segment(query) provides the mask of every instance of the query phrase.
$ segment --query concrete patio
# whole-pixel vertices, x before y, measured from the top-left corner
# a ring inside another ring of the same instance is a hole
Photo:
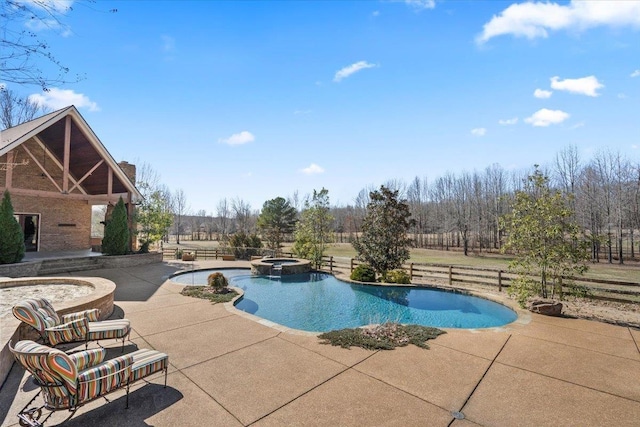
[[[170,365],[167,389],[162,388],[163,377],[160,373],[132,387],[129,409],[125,409],[124,392],[118,392],[85,406],[65,426],[275,426],[288,425],[365,426],[475,426],[640,426],[640,330],[583,320],[532,315],[504,328],[478,331],[452,330],[430,342],[430,351],[411,346],[389,351],[348,350],[319,344],[315,335],[278,330],[231,311],[226,306],[179,295],[182,286],[166,280],[169,275],[183,268],[245,266],[249,263],[208,261],[194,263],[173,262],[121,269],[94,270],[73,275],[101,276],[117,283],[114,316],[130,318],[134,333],[125,351],[133,351],[136,346],[156,349],[169,354]],[[15,365],[0,392],[0,421],[3,427],[17,425],[16,413],[37,392],[23,371]],[[119,343],[107,342],[112,356],[120,354]],[[66,413],[55,413],[50,426],[64,420]],[[464,419],[453,417],[461,413]]]

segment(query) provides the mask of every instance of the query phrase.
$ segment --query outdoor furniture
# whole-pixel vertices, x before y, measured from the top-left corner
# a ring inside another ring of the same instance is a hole
[[[67,419],[71,418],[79,407],[97,398],[126,387],[126,407],[128,408],[130,384],[149,375],[164,370],[165,375],[164,384],[166,389],[168,357],[165,353],[153,350],[143,349],[109,360],[104,360],[106,353],[104,348],[87,350],[69,354],[56,349],[27,340],[23,340],[9,347],[17,362],[32,374],[34,382],[40,387],[40,391],[24,407],[18,415],[20,426],[42,426],[56,410],[69,410],[70,414]],[[41,393],[45,402],[39,406],[33,404]],[[44,410],[49,412],[40,422]]]
[[[129,319],[98,321],[100,310],[94,309],[59,316],[49,301],[44,298],[37,298],[24,300],[15,305],[12,310],[15,317],[37,330],[46,345],[55,346],[60,343],[79,342],[85,342],[85,350],[89,341],[97,341],[107,339],[122,339],[122,346],[124,350],[124,341],[129,336],[131,329]]]

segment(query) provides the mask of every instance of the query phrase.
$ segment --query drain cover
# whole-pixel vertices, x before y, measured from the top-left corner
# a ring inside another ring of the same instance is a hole
[[[450,414],[456,419],[464,419],[465,417],[463,413],[462,412],[454,411]]]

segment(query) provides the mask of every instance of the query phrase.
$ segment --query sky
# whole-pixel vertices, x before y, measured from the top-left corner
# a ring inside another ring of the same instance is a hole
[[[99,1],[93,4],[67,1],[74,9],[60,18],[61,28],[33,29],[46,38],[56,58],[84,79],[42,92],[37,86],[6,86],[55,110],[73,103],[115,159],[151,165],[170,189],[183,189],[191,210],[214,214],[219,200],[240,198],[258,211],[266,200],[328,188],[331,204],[351,205],[361,188],[377,187],[389,180],[435,179],[448,172],[481,171],[496,162],[508,170],[550,164],[561,150],[574,145],[584,160],[603,150],[615,151],[634,162],[640,161],[640,1],[565,1],[547,2],[415,0],[383,1]]]

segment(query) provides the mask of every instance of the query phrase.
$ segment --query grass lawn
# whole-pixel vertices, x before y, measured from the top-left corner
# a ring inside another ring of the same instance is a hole
[[[430,263],[450,265],[507,269],[509,258],[496,254],[471,254],[465,257],[462,252],[454,251],[444,251],[415,248],[411,250],[410,262],[421,263]],[[605,260],[598,263],[592,263],[586,277],[595,278],[605,280],[617,280],[640,283],[640,263],[629,261],[622,265],[616,264],[608,264]],[[357,254],[350,243],[337,243],[329,246],[326,252],[327,256],[354,258]],[[191,248],[213,248],[218,247],[218,243],[214,241],[182,241],[180,246]],[[291,249],[292,243],[285,243],[283,250],[288,253]],[[174,243],[165,247],[176,247]]]
[[[479,255],[473,254],[465,257],[462,252],[454,251],[443,251],[417,248],[411,249],[411,257],[409,262],[442,264],[463,266],[499,268],[506,270],[510,259],[509,257],[504,257],[498,254],[483,254]],[[640,283],[640,263],[636,262],[628,262],[622,265],[616,264],[609,264],[605,262],[593,263],[589,265],[590,269],[585,276],[594,278],[626,281]],[[356,253],[351,244],[344,243],[331,245],[326,252],[327,256],[344,257],[351,258],[355,257]]]

